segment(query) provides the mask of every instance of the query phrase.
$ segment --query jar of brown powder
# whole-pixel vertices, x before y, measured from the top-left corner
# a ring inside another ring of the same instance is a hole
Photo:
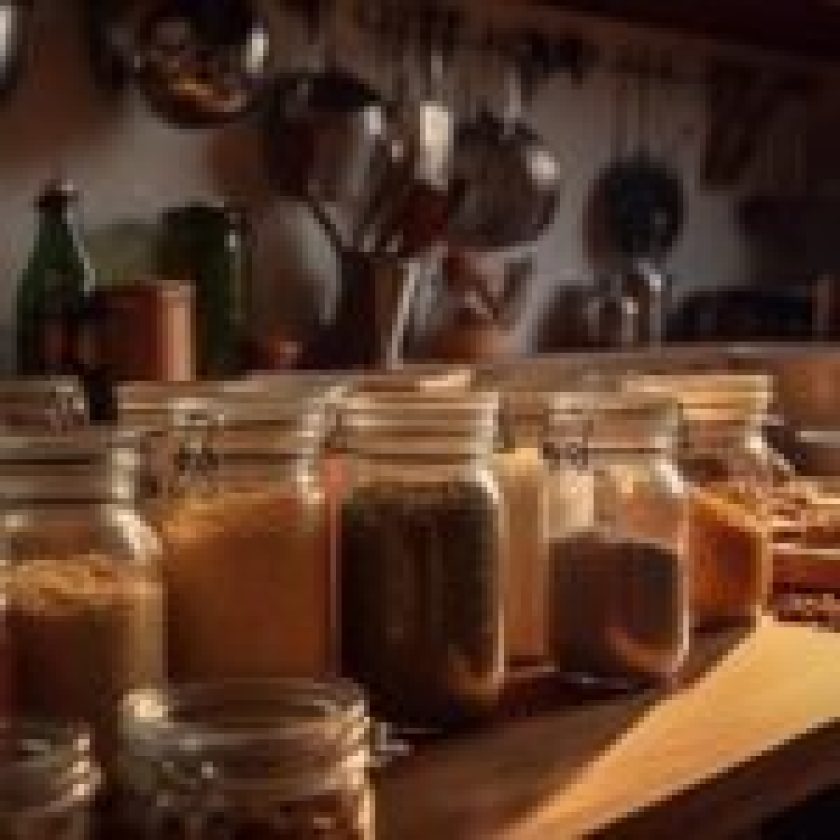
[[[604,394],[556,396],[547,423],[545,450],[550,466],[548,516],[550,579],[550,643],[554,665],[571,679],[621,688],[668,682],[677,675],[685,662],[689,644],[689,581],[685,558],[687,502],[685,484],[672,459],[678,416],[675,405],[657,397]]]
[[[89,724],[92,729],[97,756],[108,769],[113,756],[117,706],[124,693],[135,688],[158,684],[163,678],[164,653],[163,592],[159,576],[160,542],[155,532],[137,511],[146,487],[147,439],[143,434],[81,432],[70,435],[0,438],[0,536],[3,545],[0,584],[7,603],[14,707],[23,716]]]
[[[170,487],[156,517],[164,539],[164,573],[167,586],[170,678],[181,682],[325,675],[333,671],[335,657],[334,602],[330,512],[319,466],[325,414],[323,398],[289,394],[288,400],[211,401],[201,411],[192,406],[183,418],[173,417],[173,466]]]

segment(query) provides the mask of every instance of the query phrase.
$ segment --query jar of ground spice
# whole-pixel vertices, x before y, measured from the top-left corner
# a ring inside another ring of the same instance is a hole
[[[548,515],[550,580],[549,615],[551,656],[556,667],[567,676],[621,687],[666,682],[677,674],[687,655],[689,639],[689,598],[686,550],[687,499],[684,482],[672,459],[677,427],[676,405],[655,398],[594,394],[589,396],[558,394],[548,417],[545,450],[550,466]]]
[[[335,670],[334,586],[331,517],[320,470],[320,456],[325,430],[325,410],[323,398],[289,394],[286,400],[257,401],[217,400],[189,407],[182,418],[173,407],[170,451],[174,460],[169,489],[155,516],[164,540],[164,578],[167,584],[170,679],[185,682],[301,676],[321,677]]]
[[[162,682],[164,675],[163,590],[159,575],[160,543],[154,530],[137,511],[146,487],[147,438],[139,434],[80,432],[73,435],[0,438],[0,581],[7,606],[14,708],[24,716],[86,723],[92,727],[96,755],[108,770],[113,759],[118,702],[128,690]]]
[[[0,836],[17,840],[86,840],[95,836],[91,829],[91,805],[100,783],[100,772],[92,757],[89,736],[83,730],[70,726],[0,722]]]
[[[438,729],[478,720],[494,709],[500,692],[504,670],[500,573],[504,515],[490,462],[496,438],[498,400],[494,393],[424,397],[390,394],[365,395],[346,399],[340,413],[341,437],[351,457],[349,487],[342,506],[340,538],[342,657],[343,672],[369,688],[374,713],[398,725]]]
[[[373,757],[372,731],[363,694],[352,683],[273,680],[224,683],[131,694],[123,707],[122,826],[119,836],[131,840],[195,840],[202,837],[223,840],[374,840],[374,797],[368,774]]]
[[[772,574],[770,536],[773,487],[786,484],[792,476],[792,468],[769,445],[763,433],[773,392],[771,378],[765,375],[720,373],[638,377],[628,381],[626,388],[641,392],[667,394],[679,402],[683,417],[679,463],[690,484],[690,549],[692,620],[700,628],[755,624],[768,604]]]
[[[548,481],[549,471],[541,448],[548,406],[556,400],[561,378],[547,376],[538,384],[545,390],[537,390],[537,384],[526,382],[530,389],[507,382],[503,394],[502,427],[503,446],[495,457],[495,466],[507,517],[507,536],[502,567],[502,576],[506,654],[511,665],[530,666],[545,662],[548,656],[548,615],[549,567],[546,519],[550,501],[555,519],[562,517],[570,527],[588,515],[589,506],[584,486],[586,478],[575,473],[568,481],[560,479],[558,467],[554,471],[552,482]],[[569,401],[586,399],[590,391],[569,390]],[[566,381],[565,388],[583,387],[583,381]]]

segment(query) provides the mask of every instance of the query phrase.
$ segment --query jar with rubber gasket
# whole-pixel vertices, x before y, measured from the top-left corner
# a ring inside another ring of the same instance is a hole
[[[497,706],[504,675],[500,568],[505,526],[504,511],[491,461],[497,438],[498,397],[493,393],[430,395],[377,394],[347,398],[340,411],[339,436],[350,457],[349,485],[342,505],[339,550],[341,574],[342,664],[345,674],[368,687],[375,715],[400,726],[437,730],[470,723],[489,715]]]
[[[609,394],[557,395],[547,421],[545,451],[549,464],[548,513],[550,580],[549,616],[551,657],[555,667],[572,680],[621,688],[669,682],[679,673],[689,650],[689,591],[686,558],[687,500],[685,484],[672,458],[678,426],[676,405],[662,399]]]
[[[172,407],[169,452],[173,460],[166,493],[155,516],[164,541],[164,578],[168,588],[169,678],[178,683],[285,677],[322,677],[335,672],[335,606],[331,516],[320,467],[325,421],[324,399],[289,395],[289,399],[264,402],[227,399],[181,403]]]
[[[693,621],[698,628],[755,624],[768,604],[772,573],[770,536],[774,490],[785,486],[794,471],[768,443],[764,434],[773,393],[771,377],[759,374],[727,374],[723,373],[644,377],[628,381],[628,387],[652,393],[669,393],[680,405],[683,418],[680,465],[690,484],[690,534],[689,551]]]
[[[164,678],[164,596],[160,573],[160,539],[141,511],[147,486],[149,437],[136,433],[102,433],[90,431],[57,436],[51,435],[0,437],[0,579],[7,606],[13,707],[22,716],[84,723],[91,726],[96,757],[109,770],[113,759],[118,704],[127,690],[161,683]]]

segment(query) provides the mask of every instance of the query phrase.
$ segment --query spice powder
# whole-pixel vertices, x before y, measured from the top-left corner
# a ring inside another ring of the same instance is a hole
[[[87,722],[93,727],[96,751],[107,767],[115,753],[118,703],[127,691],[163,682],[163,607],[161,586],[145,574],[107,555],[92,552],[78,555],[38,557],[24,563],[7,572],[8,621],[13,650],[13,679],[15,708],[21,715]]]
[[[328,508],[322,493],[314,489],[304,495],[293,488],[226,489],[206,497],[190,496],[173,503],[159,523],[164,545],[164,574],[167,587],[170,677],[178,682],[287,676],[323,676],[332,672],[334,664],[333,589]]]

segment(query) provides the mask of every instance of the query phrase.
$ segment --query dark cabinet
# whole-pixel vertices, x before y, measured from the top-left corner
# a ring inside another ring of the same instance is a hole
[[[681,0],[677,2],[670,0],[530,0],[540,4],[699,35],[717,40],[750,45],[836,61],[840,61],[840,4],[830,0]]]

